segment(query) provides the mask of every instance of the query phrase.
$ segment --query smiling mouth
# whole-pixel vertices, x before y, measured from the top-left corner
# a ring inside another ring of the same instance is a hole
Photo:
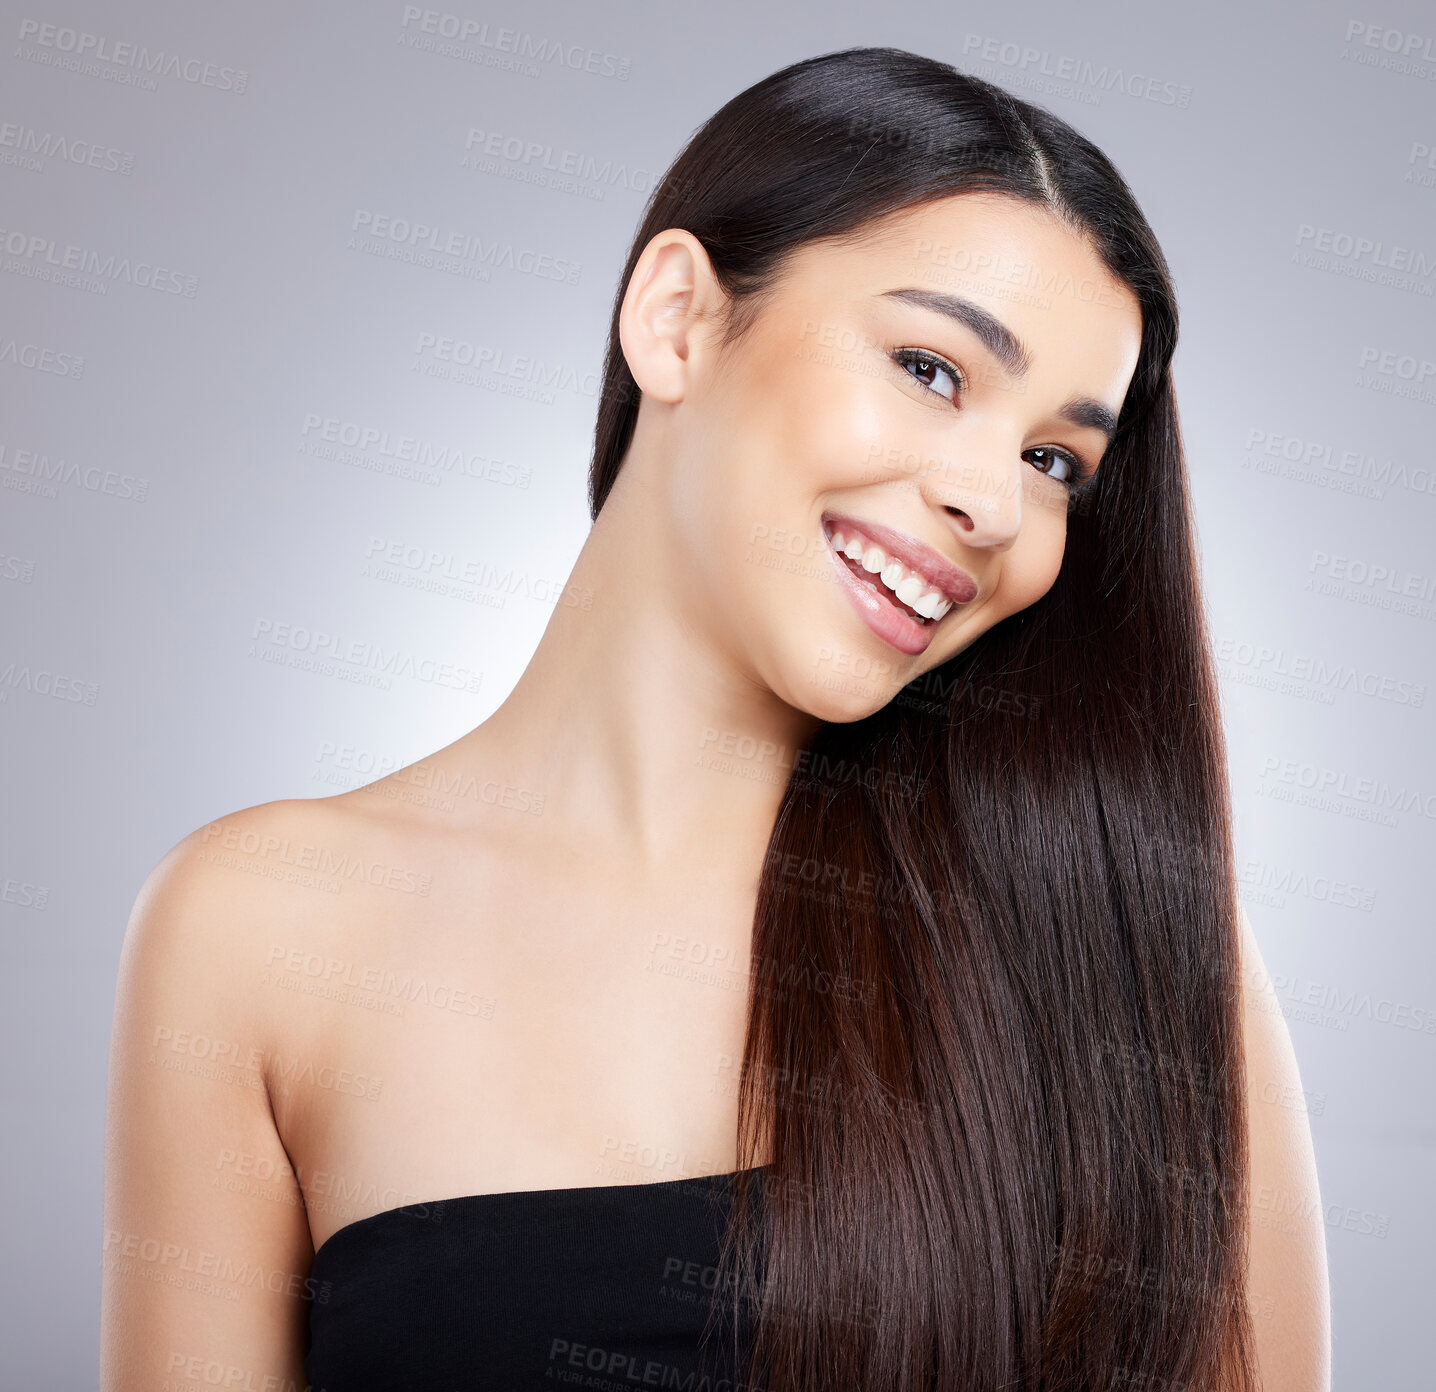
[[[824,519],[824,530],[830,546],[838,557],[859,581],[919,626],[934,626],[954,607],[953,599],[921,573],[897,559],[849,523],[832,523]]]

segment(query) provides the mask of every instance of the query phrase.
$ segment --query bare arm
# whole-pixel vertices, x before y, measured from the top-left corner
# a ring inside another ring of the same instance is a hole
[[[1244,909],[1239,906],[1242,941],[1242,990],[1249,1121],[1250,1201],[1249,1290],[1262,1392],[1330,1392],[1330,1301],[1323,1214],[1313,1144],[1296,1057],[1286,1024]]]
[[[145,881],[129,922],[120,967],[110,1058],[102,1267],[101,1392],[151,1392],[212,1386],[305,1386],[302,1364],[312,1250],[302,1197],[274,1123],[263,1068],[271,1029],[257,1008],[251,939],[273,891],[232,869],[217,869],[198,830],[172,850]],[[243,1174],[268,1176],[260,1192]],[[263,821],[262,807],[239,815]]]

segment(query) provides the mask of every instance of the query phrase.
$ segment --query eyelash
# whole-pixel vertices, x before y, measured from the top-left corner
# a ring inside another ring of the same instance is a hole
[[[937,367],[948,373],[954,382],[956,395],[959,399],[968,387],[967,379],[959,368],[941,355],[927,349],[898,348],[890,355],[904,370],[904,374],[937,396],[943,395],[905,369],[911,363],[926,363]],[[1071,471],[1071,478],[1062,481],[1070,489],[1075,490],[1090,480],[1095,470],[1070,451],[1051,446],[1040,446],[1033,450],[1046,450],[1067,460]]]

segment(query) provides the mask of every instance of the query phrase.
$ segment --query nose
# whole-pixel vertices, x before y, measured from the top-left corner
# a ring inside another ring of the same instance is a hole
[[[1016,451],[975,446],[964,450],[960,458],[933,459],[920,477],[919,488],[928,505],[943,509],[965,545],[1001,551],[1013,546],[1023,521],[1023,469],[1030,468]]]

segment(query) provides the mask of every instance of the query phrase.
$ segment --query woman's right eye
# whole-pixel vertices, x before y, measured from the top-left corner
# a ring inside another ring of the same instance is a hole
[[[952,364],[940,356],[927,350],[900,348],[891,355],[917,380],[936,394],[949,400],[955,405],[965,385],[961,372]],[[944,378],[950,386],[951,396],[940,384]]]

